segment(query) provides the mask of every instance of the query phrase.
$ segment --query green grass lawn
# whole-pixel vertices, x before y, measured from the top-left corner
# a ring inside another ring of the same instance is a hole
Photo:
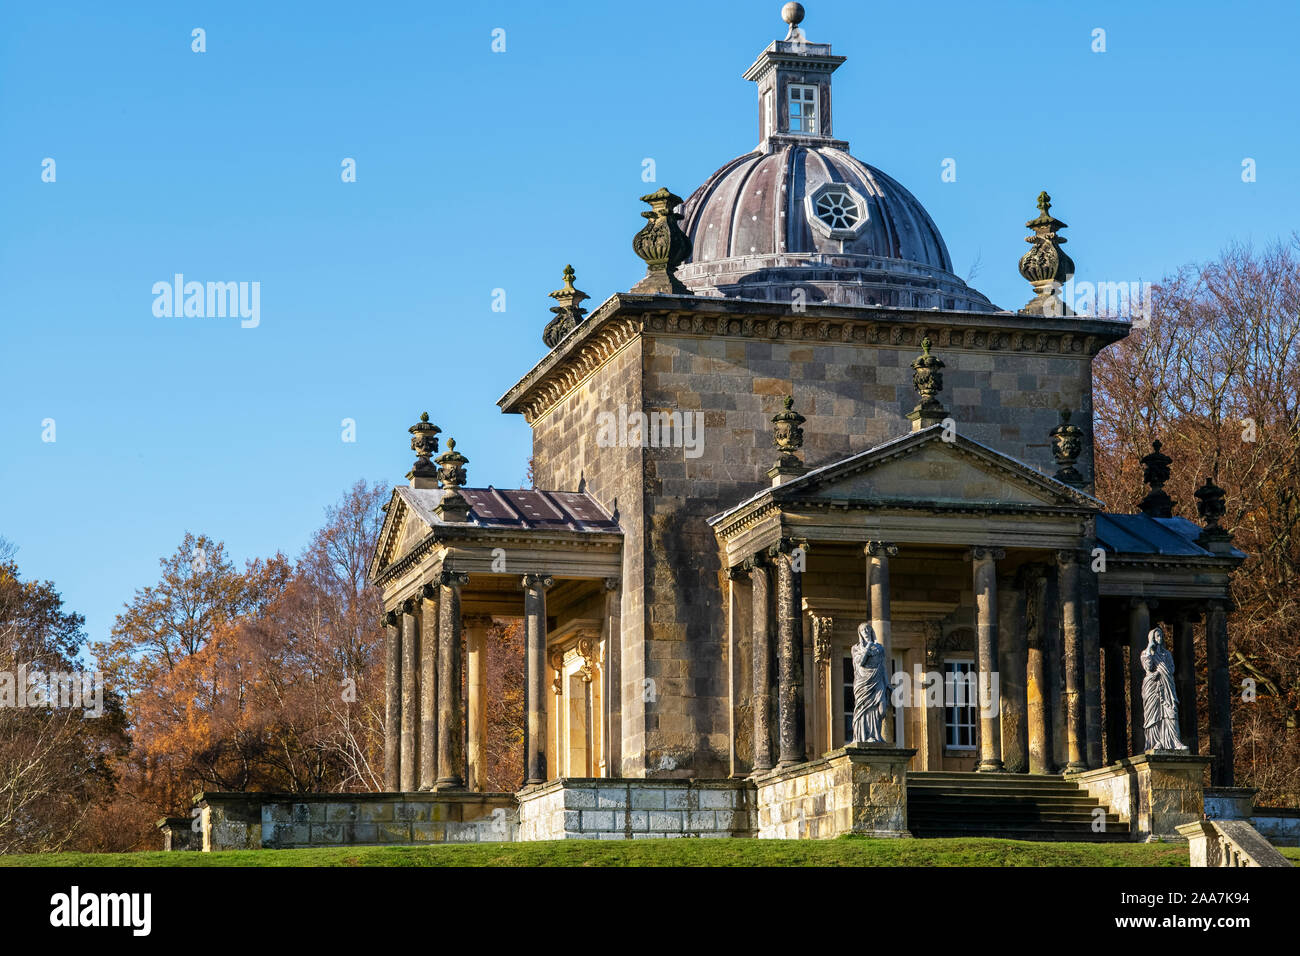
[[[1187,845],[1151,844],[1040,843],[994,839],[878,839],[849,837],[823,841],[732,839],[678,839],[626,841],[565,841],[501,844],[323,848],[249,851],[106,854],[59,854],[0,856],[0,866],[829,866],[1187,866]],[[1299,849],[1285,850],[1292,859],[1300,859]]]

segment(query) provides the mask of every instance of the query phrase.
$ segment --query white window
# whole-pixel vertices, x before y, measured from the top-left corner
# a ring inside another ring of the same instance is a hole
[[[773,102],[774,103],[773,91],[769,89],[764,94],[764,130],[763,134],[765,139],[772,135],[774,124]]]
[[[963,749],[970,750],[975,748],[975,727],[978,693],[973,660],[944,660],[944,710],[945,744],[948,749]]]
[[[790,131],[794,133],[817,134],[818,92],[817,86],[789,84],[788,89]]]

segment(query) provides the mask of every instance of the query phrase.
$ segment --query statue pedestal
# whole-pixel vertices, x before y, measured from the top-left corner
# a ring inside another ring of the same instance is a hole
[[[908,763],[916,752],[914,748],[897,748],[884,744],[855,744],[827,753],[823,757],[788,768],[760,773],[753,778],[757,791],[758,822],[755,834],[761,838],[831,838],[851,833],[879,837],[908,837],[906,777]]]
[[[1119,760],[1107,767],[1065,776],[1082,786],[1129,824],[1133,838],[1140,842],[1168,841],[1185,842],[1187,838],[1177,827],[1203,819],[1205,810],[1203,780],[1205,770],[1212,758],[1181,751],[1154,751]]]

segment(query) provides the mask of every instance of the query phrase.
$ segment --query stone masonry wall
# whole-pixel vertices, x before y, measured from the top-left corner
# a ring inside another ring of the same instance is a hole
[[[681,838],[685,837],[752,837],[754,795],[752,785],[743,780],[616,780],[592,778],[564,778],[520,794],[520,840]]]
[[[420,792],[400,794],[204,794],[200,800],[204,850],[283,848],[316,846],[479,842],[510,842],[517,839],[518,819],[515,796],[507,793],[436,794]]]

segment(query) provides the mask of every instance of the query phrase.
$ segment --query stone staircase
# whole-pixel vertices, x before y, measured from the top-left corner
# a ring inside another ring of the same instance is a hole
[[[1055,776],[1004,773],[936,772],[908,772],[907,777],[908,830],[917,838],[960,837],[985,837],[1039,841],[1126,842],[1130,840],[1129,827],[1113,813],[1105,812],[1105,831],[1095,832],[1093,823],[1099,802],[1075,784]]]

